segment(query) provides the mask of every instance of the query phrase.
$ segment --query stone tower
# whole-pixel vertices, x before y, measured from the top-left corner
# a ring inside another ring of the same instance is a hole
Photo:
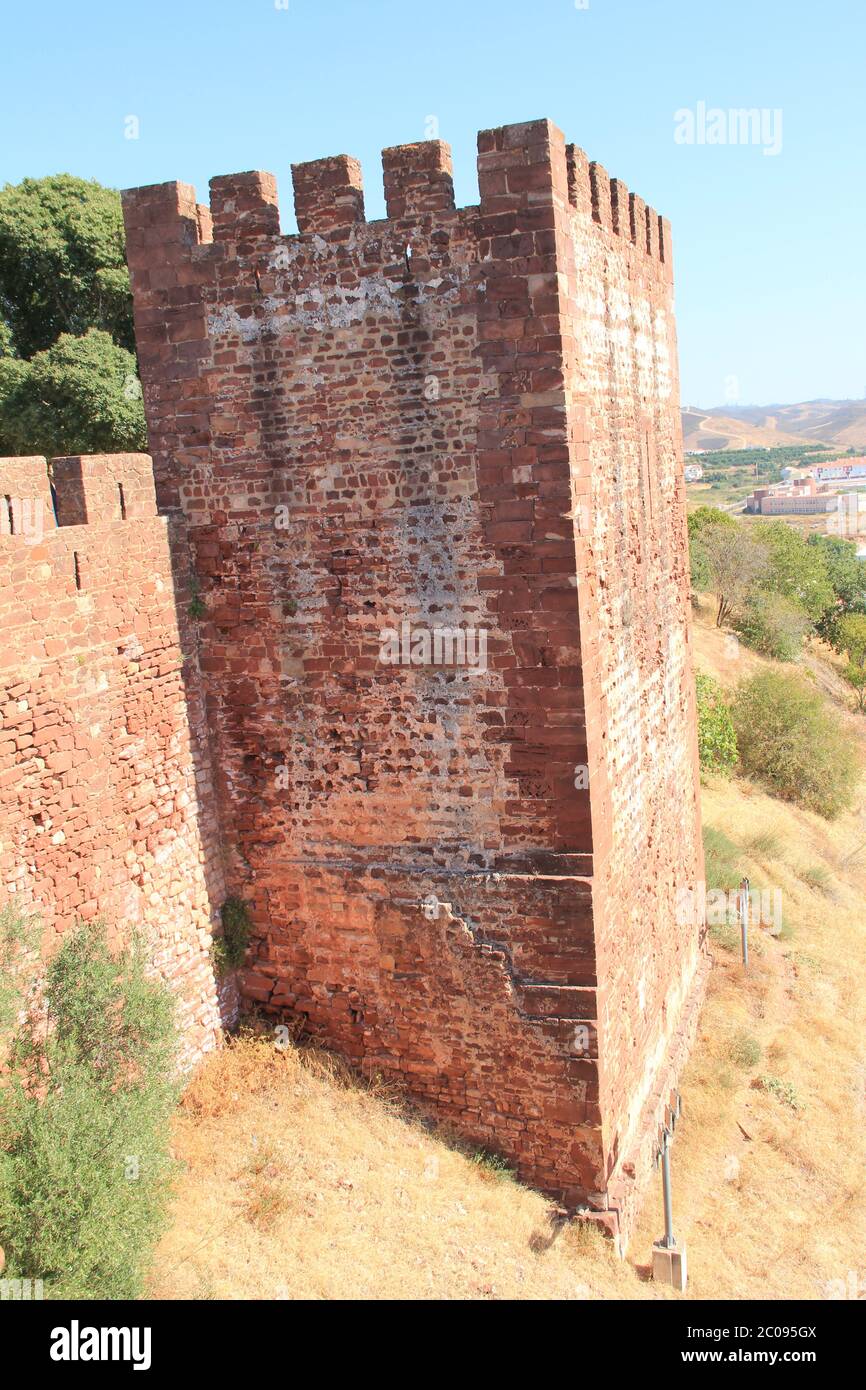
[[[367,1071],[398,1078],[420,1105],[515,1164],[522,1178],[625,1233],[663,1111],[689,1042],[703,979],[702,913],[676,910],[702,879],[687,550],[669,224],[543,120],[481,132],[478,142],[480,205],[455,209],[448,147],[435,140],[383,152],[387,219],[366,222],[360,165],[343,155],[292,167],[298,235],[281,235],[275,180],[261,171],[212,179],[209,209],[182,183],[137,188],[123,195],[138,347],[159,507],[169,518],[198,602],[181,592],[180,613],[199,654],[228,887],[250,903],[256,930],[240,985],[275,1020],[290,1016]]]

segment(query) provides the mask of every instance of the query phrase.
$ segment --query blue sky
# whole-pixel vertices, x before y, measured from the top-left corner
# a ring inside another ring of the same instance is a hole
[[[673,222],[683,402],[688,404],[765,403],[866,395],[866,275],[864,269],[866,106],[863,94],[866,8],[861,0],[540,0],[81,0],[44,0],[7,9],[0,117],[6,138],[0,151],[0,183],[64,170],[122,187],[177,178],[194,183],[202,201],[211,175],[263,167],[279,177],[284,230],[293,230],[290,163],[345,151],[364,165],[368,217],[384,215],[379,150],[430,135],[432,117],[453,149],[458,202],[476,202],[475,135],[480,128],[545,116]],[[697,114],[702,102],[708,112],[755,108],[767,111],[763,143],[709,143],[679,143],[674,133],[688,134],[682,111]],[[139,118],[138,139],[124,138],[128,116]]]

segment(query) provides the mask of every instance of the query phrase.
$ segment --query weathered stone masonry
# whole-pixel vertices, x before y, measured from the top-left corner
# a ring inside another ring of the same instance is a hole
[[[250,900],[257,929],[243,988],[273,1016],[292,1015],[367,1070],[399,1077],[413,1095],[465,1135],[514,1159],[524,1179],[626,1227],[658,1122],[689,1041],[703,970],[700,923],[677,922],[676,895],[702,879],[670,226],[541,120],[479,135],[480,206],[455,210],[448,147],[436,141],[384,151],[386,220],[365,222],[360,166],[345,155],[293,167],[298,236],[281,236],[274,178],[256,172],[212,179],[209,210],[186,184],[160,184],[123,195],[138,344],[159,505],[182,533],[205,613],[198,634],[228,889]],[[410,625],[485,630],[487,668],[386,665],[379,659],[382,630]]]
[[[217,910],[225,895],[201,699],[196,690],[194,660],[189,660],[184,678],[166,519],[157,516],[151,459],[140,454],[103,457],[54,459],[50,474],[45,458],[0,459],[0,707],[0,905],[15,904],[41,921],[45,956],[74,921],[103,918],[116,941],[126,940],[132,927],[144,934],[154,967],[169,981],[177,995],[183,1063],[188,1066],[212,1047],[220,1033],[220,1012],[209,951]]]

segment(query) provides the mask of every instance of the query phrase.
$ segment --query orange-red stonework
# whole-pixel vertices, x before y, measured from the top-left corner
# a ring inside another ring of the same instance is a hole
[[[421,1105],[517,1166],[521,1177],[626,1234],[663,1111],[691,1037],[704,969],[701,922],[677,920],[677,896],[702,880],[684,497],[669,225],[543,120],[479,135],[480,206],[455,210],[448,147],[435,141],[385,151],[386,221],[365,222],[360,166],[345,155],[293,167],[298,235],[281,235],[274,178],[255,172],[213,179],[209,210],[181,183],[144,187],[123,195],[138,347],[160,510],[169,521],[187,670],[188,750],[171,754],[188,786],[197,756],[199,869],[217,863],[215,812],[228,892],[249,899],[256,927],[242,988],[276,1020],[292,1017],[365,1070],[398,1078]],[[126,615],[134,583],[148,591],[144,629],[160,633],[159,671],[173,645],[171,604],[140,576],[129,527],[149,527],[143,548],[164,574],[164,521],[108,525],[99,563]],[[444,627],[476,637],[475,660],[407,661],[413,634]],[[175,928],[206,933],[207,908],[183,877],[188,896]],[[146,713],[127,737],[168,739],[183,722],[179,700],[161,735]],[[175,775],[140,774],[172,821]],[[33,877],[22,845],[10,857],[12,871]],[[382,659],[387,631],[399,634],[399,658]],[[79,876],[95,871],[82,843]]]
[[[78,919],[102,918],[119,939],[135,927],[145,934],[154,964],[176,991],[185,1065],[213,1047],[220,1030],[220,1014],[209,952],[212,924],[224,894],[209,763],[199,741],[204,733],[191,660],[185,666],[179,643],[167,520],[156,514],[151,459],[143,454],[53,460],[56,520],[45,458],[0,459],[0,706],[0,906],[13,902],[43,922],[45,954],[51,954],[58,936]]]

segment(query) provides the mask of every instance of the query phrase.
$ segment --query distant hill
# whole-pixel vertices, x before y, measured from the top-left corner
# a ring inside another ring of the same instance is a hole
[[[806,443],[822,443],[839,448],[866,448],[866,400],[818,400],[799,404],[758,406],[725,406],[704,410],[684,406],[682,413],[685,449],[724,450],[764,446],[770,447]]]

